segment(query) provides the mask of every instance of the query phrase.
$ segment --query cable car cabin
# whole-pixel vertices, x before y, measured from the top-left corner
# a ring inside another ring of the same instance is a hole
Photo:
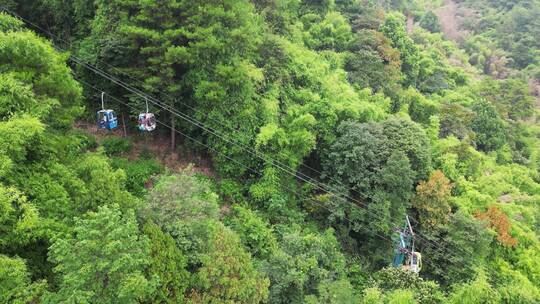
[[[422,258],[420,253],[418,252],[412,252],[410,258],[410,270],[416,273],[417,273],[421,270],[422,264]]]
[[[417,273],[421,270],[422,264],[422,258],[420,253],[418,252],[411,252],[405,265],[402,266],[403,269],[413,271],[411,272]]]
[[[108,109],[106,110],[101,110],[97,112],[98,128],[103,129],[111,130],[117,127],[118,121],[117,123],[117,118],[113,110]]]
[[[152,131],[156,129],[156,121],[155,117],[153,113],[142,113],[140,114],[139,115],[138,122],[138,126],[139,130],[148,132]]]
[[[396,245],[394,251],[394,257],[392,263],[392,267],[397,267],[417,273],[421,270],[422,264],[422,258],[420,253],[415,251],[414,240],[414,232],[410,223],[408,216],[406,214],[406,223],[403,229],[399,229],[399,228],[395,231],[399,234],[399,238],[396,239]]]

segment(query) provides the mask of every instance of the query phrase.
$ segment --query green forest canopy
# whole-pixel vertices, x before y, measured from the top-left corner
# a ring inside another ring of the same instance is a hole
[[[143,1],[0,0],[0,68],[0,303],[540,303],[540,130],[538,115],[540,72],[538,36],[539,1],[455,1],[459,9],[469,13],[459,25],[466,37],[460,41],[448,40],[437,12],[442,1],[297,0]],[[211,162],[211,174],[201,174],[194,166],[168,167],[144,147],[149,138],[137,135],[132,118],[144,109],[144,99],[69,59],[71,55],[153,96],[164,105],[201,123],[196,125],[150,102],[150,110],[173,131],[161,126],[148,136],[170,139],[168,152],[187,151]],[[394,253],[395,227],[401,227],[407,213],[413,220],[416,250],[422,253],[424,266],[420,273],[389,267]],[[99,104],[99,89],[108,93],[107,105],[125,118],[127,138],[81,128],[80,121],[92,121]]]

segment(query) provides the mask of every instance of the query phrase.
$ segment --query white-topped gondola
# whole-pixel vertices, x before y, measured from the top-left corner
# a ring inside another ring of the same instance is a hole
[[[145,98],[146,106],[146,112],[144,113],[140,113],[138,119],[138,126],[139,130],[146,132],[148,132],[152,131],[156,129],[156,122],[157,122],[153,113],[149,113],[148,102]]]

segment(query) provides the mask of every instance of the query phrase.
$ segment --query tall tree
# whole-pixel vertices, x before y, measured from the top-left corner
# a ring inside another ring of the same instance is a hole
[[[455,303],[481,303],[490,304],[501,303],[500,295],[498,294],[497,290],[492,287],[488,281],[485,273],[481,272],[475,278],[469,282],[454,286],[454,291],[450,294],[448,303],[452,304]]]
[[[450,205],[449,201],[451,194],[452,185],[448,179],[444,175],[441,171],[437,170],[432,172],[428,180],[426,181],[421,181],[416,188],[416,196],[413,205],[419,212],[419,218],[422,225],[427,228],[439,225],[443,225],[447,222],[450,215]]]
[[[295,230],[286,233],[283,237],[281,249],[277,251],[263,263],[262,269],[268,276],[271,282],[270,291],[270,303],[303,303],[305,296],[317,294],[319,287],[325,289],[322,285],[339,280],[344,273],[345,261],[343,254],[339,251],[338,244],[331,228],[320,234],[308,231],[301,231],[298,226]]]
[[[162,231],[154,222],[149,222],[144,225],[143,230],[144,234],[149,238],[150,244],[150,262],[147,271],[149,277],[157,276],[158,282],[155,290],[150,297],[149,301],[152,303],[181,303],[184,297],[184,293],[189,285],[189,272],[185,269],[187,265],[187,259],[181,251],[176,246],[174,240],[169,234]]]
[[[473,110],[476,114],[471,123],[471,128],[476,134],[475,141],[479,149],[487,152],[496,150],[504,145],[506,141],[506,135],[504,122],[500,117],[495,107],[490,103],[486,101],[480,101],[473,106]]]
[[[451,215],[447,224],[433,229],[421,230],[426,240],[433,242],[437,242],[438,246],[433,247],[426,244],[420,249],[425,256],[429,256],[431,263],[425,265],[423,271],[428,278],[435,279],[444,286],[448,286],[460,282],[464,282],[473,278],[475,274],[469,270],[483,263],[487,256],[492,237],[483,224],[472,217],[460,211]]]
[[[183,22],[184,18],[178,18],[182,13],[184,6],[183,1],[171,0],[169,1],[151,1],[127,3],[123,10],[134,12],[118,27],[118,34],[123,37],[132,54],[130,64],[124,67],[126,72],[133,77],[143,80],[143,90],[155,96],[164,104],[171,109],[181,109],[182,94],[184,89],[181,80],[187,68],[186,47],[187,39]],[[171,148],[175,149],[176,133],[176,122],[174,114],[170,114],[171,138]],[[145,108],[144,101],[139,98],[132,98],[131,103],[142,112]],[[152,112],[160,112],[159,107],[153,107]]]
[[[430,144],[425,130],[418,124],[410,120],[402,118],[393,117],[387,120],[382,123],[383,133],[386,139],[382,144],[381,150],[383,150],[385,157],[389,157],[396,150],[404,153],[410,161],[411,168],[415,172],[414,179],[415,181],[427,177],[431,163],[431,157],[429,151]]]
[[[350,26],[346,19],[343,16],[336,12],[331,12],[326,15],[322,21],[312,24],[310,22],[306,22],[307,30],[306,36],[304,39],[306,44],[311,48],[318,50],[328,49],[338,51],[343,51],[347,49],[352,39],[352,34]],[[312,16],[310,14],[304,17]]]
[[[520,120],[530,118],[534,112],[534,98],[530,93],[530,89],[528,84],[525,79],[514,78],[503,80],[495,80],[488,78],[480,83],[478,90],[479,95],[482,96],[496,107],[502,118],[513,120]]]
[[[0,40],[4,42],[0,46],[0,62],[2,66],[0,88],[0,104],[2,108],[0,115],[4,120],[17,114],[26,113],[39,118],[45,123],[56,128],[68,129],[74,121],[76,117],[82,113],[81,100],[82,93],[81,88],[74,80],[66,63],[66,57],[55,50],[51,44],[29,31],[20,29],[20,21],[1,13],[0,17],[3,21],[0,30]],[[10,32],[9,29],[17,29]]]
[[[402,65],[401,64],[402,71],[406,77],[404,83],[405,86],[411,86],[415,87],[417,84],[420,68],[419,64],[420,60],[420,52],[418,47],[414,42],[407,34],[405,29],[404,16],[400,14],[389,14],[381,25],[379,30],[392,41],[392,46],[400,52],[401,61]]]
[[[414,302],[421,303],[441,303],[444,298],[443,293],[440,287],[436,282],[427,280],[410,271],[399,268],[387,267],[375,273],[368,284],[372,288],[376,288],[382,291],[389,293],[401,290],[407,290],[411,292]]]
[[[433,33],[442,31],[441,30],[441,26],[439,22],[439,19],[436,14],[431,11],[427,11],[422,17],[419,22],[420,26]]]
[[[0,254],[0,302],[5,303],[21,304],[28,303],[39,303],[41,294],[45,291],[45,282],[39,282],[31,283],[29,274],[25,261],[19,258],[13,258]]]
[[[14,188],[10,187],[6,188],[0,184],[0,231],[1,235],[0,240],[0,252],[10,248],[27,245],[33,237],[33,233],[39,227],[39,216],[35,206],[28,202],[26,197],[21,192]]]
[[[365,29],[357,32],[350,44],[349,52],[345,54],[344,63],[344,68],[348,73],[348,78],[351,83],[361,88],[370,88],[376,92],[384,92],[387,96],[396,97],[400,88],[400,84],[402,79],[400,54],[396,49],[392,48],[390,39],[378,31]]]
[[[195,284],[196,288],[188,298],[195,303],[259,303],[266,302],[268,295],[269,280],[256,270],[250,255],[243,248],[239,238],[233,231],[218,222],[211,233],[209,252],[202,257],[202,265],[196,273]]]
[[[372,209],[373,213],[368,213],[368,221],[374,224],[371,230],[382,230],[383,233],[388,234],[395,227],[400,225],[403,220],[406,211],[410,206],[410,200],[413,195],[414,172],[411,168],[409,160],[403,152],[399,151],[395,151],[391,155],[380,171],[378,171],[376,176],[375,187],[371,195],[372,201],[367,209]]]
[[[476,216],[481,220],[486,221],[489,227],[494,229],[497,233],[497,241],[504,246],[512,247],[517,245],[518,240],[510,235],[510,231],[512,225],[509,218],[507,217],[505,213],[495,206],[491,206],[484,212],[477,212]]]
[[[50,260],[56,264],[54,270],[61,278],[58,290],[47,297],[48,301],[52,303],[65,302],[95,303],[138,303],[142,300],[147,299],[153,289],[153,285],[144,275],[145,267],[150,263],[148,237],[140,235],[133,211],[122,214],[117,206],[103,206],[98,208],[98,212],[90,212],[83,218],[77,219],[72,234],[57,237],[50,249]]]
[[[237,205],[233,207],[234,212],[234,216],[230,221],[230,225],[234,231],[238,233],[242,242],[253,256],[257,258],[266,258],[272,254],[277,248],[277,241],[273,230],[261,216],[251,210]]]
[[[211,191],[208,184],[198,179],[189,168],[178,174],[169,176],[162,176],[147,197],[147,203],[140,209],[140,214],[144,219],[153,221],[165,232],[170,234],[174,239],[177,247],[187,255],[189,267],[198,267],[201,255],[207,252],[209,244],[209,236],[212,223],[218,220],[219,208],[217,201],[217,195]]]

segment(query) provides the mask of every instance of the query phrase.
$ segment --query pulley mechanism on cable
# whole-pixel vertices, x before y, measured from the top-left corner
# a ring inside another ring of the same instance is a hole
[[[406,221],[404,227],[396,229],[398,236],[394,252],[394,256],[392,264],[393,267],[400,267],[407,270],[417,273],[421,270],[422,264],[422,257],[420,253],[415,251],[414,238],[414,233],[411,225],[409,219],[408,215],[406,215]]]
[[[102,109],[97,112],[97,122],[98,128],[103,129],[111,130],[117,127],[118,124],[116,115],[114,111],[110,109],[105,109],[104,104],[104,98],[105,92],[102,92],[101,97],[101,101]]]
[[[138,121],[138,126],[139,130],[146,132],[148,132],[152,131],[156,129],[156,121],[155,117],[153,113],[149,113],[148,102],[146,98],[145,97],[146,107],[146,112],[144,113],[139,114]]]

